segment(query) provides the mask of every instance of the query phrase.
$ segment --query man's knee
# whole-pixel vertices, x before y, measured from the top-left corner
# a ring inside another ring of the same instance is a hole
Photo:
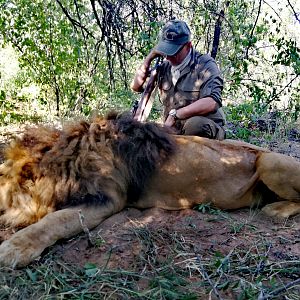
[[[183,135],[194,135],[208,138],[221,140],[225,139],[225,130],[220,126],[213,121],[205,117],[199,116],[195,116],[197,117],[192,117],[187,120],[186,121],[183,127],[182,132]]]
[[[226,132],[224,128],[218,125],[217,126],[217,133],[215,139],[220,140],[224,140],[226,137]]]

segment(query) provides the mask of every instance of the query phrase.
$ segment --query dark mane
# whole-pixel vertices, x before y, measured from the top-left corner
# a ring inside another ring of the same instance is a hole
[[[127,203],[133,203],[138,199],[146,187],[147,182],[154,172],[157,167],[166,160],[175,150],[175,144],[172,139],[170,134],[168,134],[164,128],[154,123],[142,123],[134,120],[130,115],[126,114],[119,115],[113,112],[106,116],[105,137],[108,142],[106,147],[111,147],[115,157],[121,159],[126,169],[122,171],[126,184]],[[80,203],[91,204],[103,204],[108,201],[108,197],[105,192],[105,188],[100,187],[96,194],[87,193],[89,182],[85,181],[78,192],[70,197],[67,202],[71,205],[75,205]],[[94,132],[94,140],[100,139],[99,135],[103,130]],[[98,124],[99,119],[95,118],[89,125],[90,129],[93,124]],[[102,181],[106,181],[104,177]],[[101,157],[101,152],[98,153]],[[87,131],[91,131],[89,128]]]
[[[145,188],[146,183],[158,166],[167,159],[175,150],[175,144],[172,139],[170,134],[167,133],[166,130],[157,124],[153,123],[141,123],[132,119],[129,115],[124,115],[116,119],[116,127],[119,137],[113,145],[113,149],[116,155],[120,156],[128,168],[130,181],[128,188],[128,199],[130,203],[136,201]]]
[[[49,127],[42,127],[28,128],[22,137],[6,150],[6,159],[14,163],[3,169],[7,177],[18,174],[19,184],[16,193],[28,194],[33,207],[37,198],[43,197],[43,206],[47,212],[49,206],[55,209],[82,204],[89,204],[102,205],[110,201],[112,195],[118,194],[120,198],[130,202],[136,201],[144,190],[147,182],[157,167],[167,159],[174,151],[174,144],[170,135],[158,125],[153,123],[141,123],[134,120],[129,116],[124,114],[119,116],[115,113],[111,113],[105,118],[99,116],[87,121],[80,121],[69,123],[61,130]],[[34,219],[37,213],[33,211],[30,217],[24,216],[24,224]],[[28,189],[29,182],[36,189]],[[45,212],[39,214],[39,219]]]

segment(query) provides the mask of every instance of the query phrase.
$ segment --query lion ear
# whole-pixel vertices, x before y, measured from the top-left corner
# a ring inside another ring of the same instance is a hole
[[[98,109],[93,109],[90,113],[89,118],[92,120],[97,119],[95,118],[99,117],[100,113]]]
[[[108,120],[115,120],[119,118],[120,117],[120,113],[119,113],[116,111],[112,111],[114,110],[110,111],[107,113],[105,118]]]
[[[94,120],[102,119],[109,120],[115,120],[120,117],[120,113],[119,113],[116,111],[112,110],[105,114],[101,113],[98,109],[94,109],[90,112],[89,119],[93,121]]]

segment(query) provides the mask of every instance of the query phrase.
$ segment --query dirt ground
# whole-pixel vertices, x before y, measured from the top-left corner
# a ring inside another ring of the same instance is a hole
[[[260,275],[269,280],[271,276],[278,277],[283,286],[300,279],[300,215],[286,220],[280,220],[266,216],[258,209],[244,209],[227,212],[223,212],[207,206],[201,206],[197,209],[180,211],[166,211],[159,209],[150,209],[142,211],[133,208],[125,210],[109,218],[88,234],[82,234],[71,239],[59,242],[50,249],[46,250],[38,261],[43,263],[51,256],[62,263],[74,265],[83,268],[89,263],[105,269],[119,269],[137,272],[142,275],[153,269],[159,269],[162,263],[171,262],[173,267],[180,267],[189,273],[188,282],[196,281],[198,276],[204,279],[214,278],[213,273],[219,271],[220,266],[213,271],[212,266],[218,262],[218,257],[222,259],[222,265],[225,259],[231,262],[231,275],[226,274],[228,281],[233,281],[237,277],[247,278]],[[300,142],[291,141],[286,143],[273,145],[273,150],[293,156],[300,161]],[[300,299],[300,282],[294,286],[292,296],[278,299]],[[1,228],[0,233],[0,242],[8,238],[13,233],[13,229]],[[221,294],[215,293],[216,298],[232,299],[237,297],[228,291]],[[140,280],[137,288],[142,289],[150,283]]]
[[[250,249],[258,241],[270,246],[269,259],[284,258],[300,258],[300,215],[290,220],[277,220],[267,217],[258,211],[250,211],[246,209],[230,212],[230,214],[204,214],[194,210],[175,211],[171,212],[155,208],[142,211],[131,208],[123,211],[109,218],[102,224],[92,231],[92,239],[98,239],[100,244],[98,247],[90,247],[88,236],[82,235],[56,246],[55,251],[64,262],[79,264],[83,266],[88,262],[92,262],[102,266],[106,264],[107,268],[114,268],[121,267],[128,270],[136,268],[135,262],[143,247],[139,234],[139,230],[144,229],[148,232],[157,234],[155,241],[158,260],[164,260],[169,256],[170,248],[175,242],[171,240],[167,246],[165,239],[169,237],[177,238],[184,245],[185,251],[190,253],[190,258],[196,257],[197,253],[205,256],[205,254],[216,250],[225,257],[232,249]],[[108,261],[107,253],[111,253]],[[177,263],[181,261],[179,255]]]

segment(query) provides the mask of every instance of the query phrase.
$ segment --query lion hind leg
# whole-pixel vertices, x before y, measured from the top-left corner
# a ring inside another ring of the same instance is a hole
[[[291,157],[276,153],[263,153],[259,158],[257,162],[257,170],[259,174],[259,179],[271,190],[275,193],[282,199],[288,200],[296,202],[300,202],[300,163]]]
[[[291,157],[276,153],[263,153],[259,158],[257,162],[257,170],[259,174],[259,179],[283,201],[275,202],[267,205],[262,209],[267,215],[285,218],[300,213],[300,163]]]

